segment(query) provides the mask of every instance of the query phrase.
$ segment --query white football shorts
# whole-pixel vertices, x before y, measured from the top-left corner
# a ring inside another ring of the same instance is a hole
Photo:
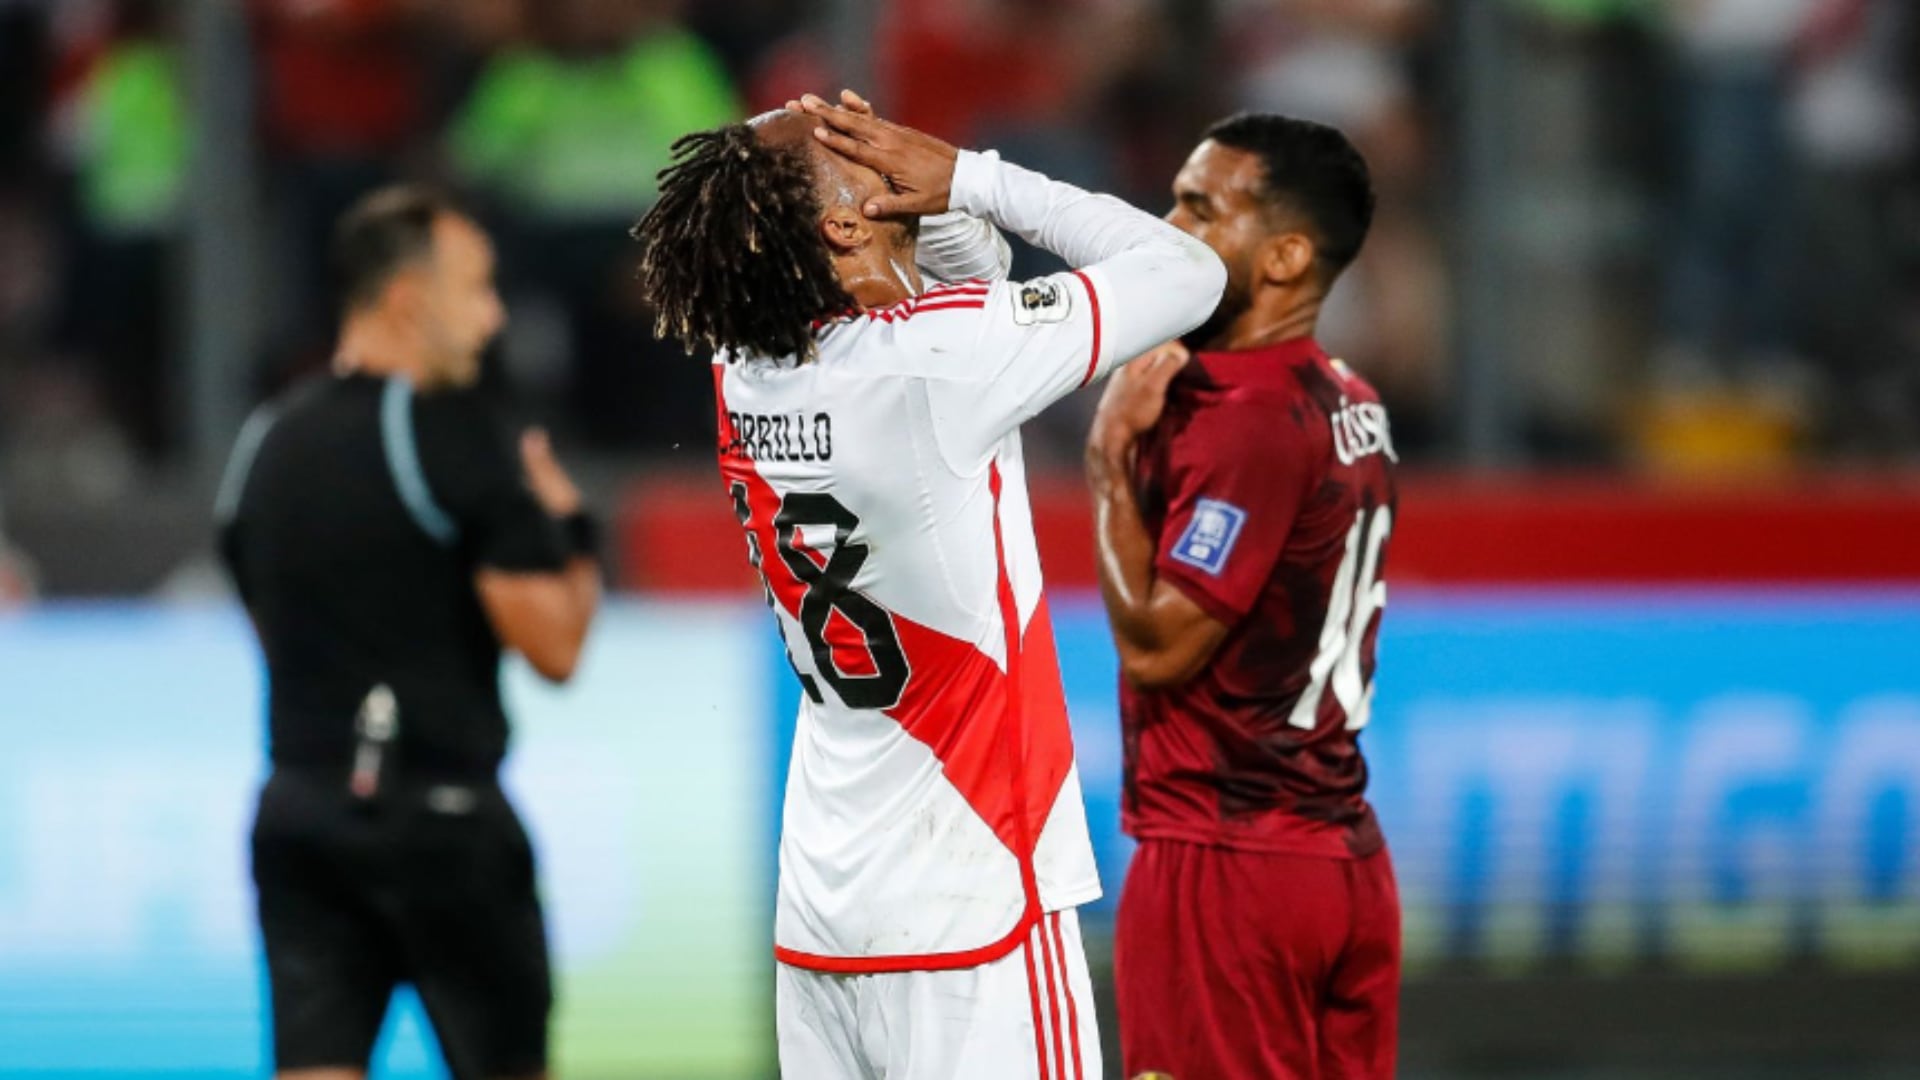
[[[780,1062],[784,1080],[1097,1080],[1103,1075],[1097,1020],[1076,910],[1045,914],[1020,948],[997,960],[968,969],[842,974],[777,965],[777,1028]]]

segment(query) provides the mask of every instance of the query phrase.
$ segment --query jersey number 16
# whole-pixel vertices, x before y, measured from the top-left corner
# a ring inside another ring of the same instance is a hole
[[[1362,669],[1362,656],[1374,620],[1385,606],[1387,590],[1381,575],[1383,550],[1392,528],[1393,510],[1385,506],[1360,512],[1347,534],[1344,556],[1336,575],[1318,648],[1309,668],[1310,682],[1289,716],[1291,726],[1310,730],[1317,726],[1320,707],[1329,683],[1345,717],[1347,730],[1361,730],[1369,719],[1373,688]]]

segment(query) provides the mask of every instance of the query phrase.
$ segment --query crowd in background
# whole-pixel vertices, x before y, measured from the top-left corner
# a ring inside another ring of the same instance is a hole
[[[1897,459],[1920,449],[1920,176],[1915,167],[1916,15],[1902,0],[885,0],[871,42],[874,100],[895,118],[1151,208],[1166,204],[1168,182],[1206,121],[1242,107],[1308,115],[1348,130],[1373,162],[1381,198],[1374,236],[1323,321],[1328,344],[1379,384],[1413,460],[1445,461],[1459,447],[1464,267],[1475,254],[1507,263],[1497,362],[1518,430],[1516,461],[1795,461],[1822,450]],[[390,179],[428,179],[459,192],[496,232],[513,325],[495,363],[497,378],[573,440],[622,456],[706,445],[710,380],[702,364],[655,343],[627,237],[677,136],[836,86],[846,31],[824,0],[245,0],[259,176],[257,396],[328,363],[333,312],[323,257],[331,219],[358,194]],[[0,489],[46,460],[63,461],[62,483],[104,497],[175,458],[182,443],[182,242],[193,151],[193,87],[176,0],[0,0]],[[1481,2],[1496,12],[1505,53],[1499,101],[1476,103],[1505,135],[1504,155],[1476,166],[1462,150],[1464,25]],[[1458,213],[1465,182],[1498,183],[1507,202],[1490,229],[1469,233]],[[1034,432],[1041,453],[1070,461],[1080,433],[1073,411]]]

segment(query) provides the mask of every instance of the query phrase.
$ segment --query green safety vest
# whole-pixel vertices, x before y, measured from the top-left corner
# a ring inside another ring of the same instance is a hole
[[[722,64],[700,39],[685,31],[670,31],[644,38],[616,56],[576,60],[525,49],[504,54],[486,68],[453,126],[450,146],[456,166],[470,179],[501,194],[523,209],[551,219],[582,221],[628,220],[652,202],[657,192],[655,174],[670,162],[670,145],[682,134],[731,122],[741,115],[740,105]]]
[[[83,145],[80,164],[81,207],[94,225],[106,231],[148,232],[166,229],[176,222],[187,177],[189,156],[188,111],[178,57],[172,49],[153,42],[130,42],[116,46],[103,57],[85,89],[82,104]]]
[[[1515,7],[1528,8],[1557,22],[1585,25],[1594,25],[1643,18],[1657,13],[1659,0],[1509,0]]]

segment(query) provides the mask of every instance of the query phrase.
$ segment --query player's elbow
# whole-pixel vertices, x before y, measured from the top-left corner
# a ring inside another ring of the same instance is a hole
[[[1206,244],[1180,233],[1178,239],[1169,244],[1165,257],[1157,261],[1154,274],[1156,297],[1154,310],[1166,321],[1153,334],[1156,341],[1178,338],[1206,321],[1217,309],[1227,284],[1227,270],[1217,254]]]
[[[577,637],[567,638],[556,636],[535,647],[521,650],[522,655],[532,669],[545,680],[556,685],[563,685],[572,679],[577,669],[582,651],[583,641]]]
[[[1183,300],[1183,308],[1198,312],[1200,322],[1211,316],[1222,298],[1228,279],[1227,268],[1216,252],[1206,244],[1182,233],[1180,271],[1171,275],[1170,286]]]

